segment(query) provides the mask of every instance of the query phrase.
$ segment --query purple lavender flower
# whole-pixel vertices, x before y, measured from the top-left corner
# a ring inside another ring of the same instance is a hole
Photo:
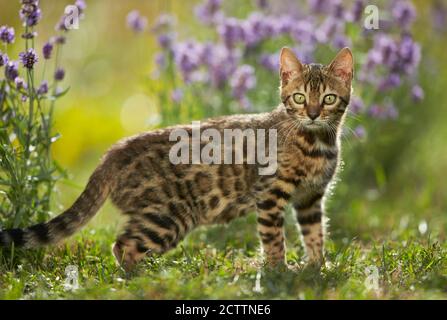
[[[279,16],[273,24],[276,28],[276,34],[280,35],[281,34],[289,34],[292,30],[296,22],[296,19],[289,15],[281,15],[283,16]]]
[[[381,91],[387,91],[394,88],[399,86],[401,84],[401,80],[399,75],[395,73],[393,73],[391,74],[380,82],[379,87],[378,89]]]
[[[358,22],[361,18],[364,10],[364,0],[356,0],[353,5],[350,15],[350,20],[354,22]]]
[[[40,95],[44,95],[48,93],[48,83],[45,79],[40,85],[37,91],[37,94]]]
[[[18,62],[16,61],[10,61],[6,64],[5,69],[5,76],[8,80],[13,81],[14,81],[17,76],[18,78]]]
[[[166,49],[170,49],[173,43],[174,35],[173,33],[162,33],[164,34],[160,34],[157,38],[159,44],[161,48]]]
[[[23,5],[33,5],[38,6],[39,2],[39,0],[20,0],[20,3]]]
[[[447,6],[441,0],[437,0],[434,4],[431,11],[432,11],[432,19],[433,25],[435,30],[440,33],[445,33],[446,31],[447,17]]]
[[[22,6],[19,13],[20,17],[20,18],[23,22],[25,26],[32,27],[38,24],[39,20],[40,20],[42,15],[39,6],[39,1],[37,0],[31,1],[33,0],[21,0]]]
[[[209,66],[209,65],[213,64],[214,58],[214,57],[219,55],[215,53],[220,51],[222,52],[225,51],[225,56],[226,54],[227,49],[223,50],[219,50],[219,48],[223,48],[223,46],[219,45],[215,45],[214,43],[208,42],[204,44],[203,45],[201,49],[201,54],[200,59],[203,63],[204,64]]]
[[[159,69],[164,69],[166,66],[166,58],[165,54],[161,53],[157,53],[155,57],[155,62],[157,65]]]
[[[6,44],[9,44],[14,42],[15,38],[15,33],[14,28],[6,26],[1,26],[0,29],[0,40]]]
[[[257,0],[256,3],[257,6],[261,9],[267,9],[269,6],[268,0]]]
[[[375,104],[371,106],[368,112],[371,117],[384,120],[388,119],[392,119],[392,120],[397,118],[399,114],[398,111],[392,102],[388,102],[384,105],[379,105]]]
[[[1,67],[7,64],[9,60],[7,55],[6,54],[2,54],[0,51],[0,67]]]
[[[355,135],[357,138],[362,139],[366,137],[366,130],[363,126],[359,125],[360,126],[357,126],[354,130]]]
[[[311,44],[302,44],[302,45],[292,48],[293,52],[297,55],[296,56],[300,58],[300,61],[306,64],[312,63],[314,60],[314,53],[315,47]]]
[[[27,26],[33,26],[37,25],[37,24],[41,18],[41,11],[38,7],[36,10],[32,12],[27,16],[25,21],[24,21]]]
[[[235,71],[240,61],[241,56],[241,52],[236,49],[229,49],[227,46],[219,44],[214,46],[205,46],[202,52],[206,52],[207,56],[203,55],[203,61],[205,62],[208,69],[209,80],[212,86],[216,88],[221,88],[227,83],[229,78]]]
[[[64,15],[62,15],[60,19],[57,23],[55,27],[55,30],[58,31],[66,31],[64,32],[70,31],[68,30],[66,22],[67,17],[64,13]]]
[[[126,18],[127,23],[128,27],[132,29],[134,32],[139,33],[144,31],[147,27],[148,21],[147,23],[147,18],[143,16],[141,16],[140,12],[136,10],[132,10],[134,11],[129,12]]]
[[[293,25],[291,32],[291,35],[293,39],[297,42],[301,43],[310,44],[314,43],[316,40],[315,30],[316,28],[312,20],[308,19],[309,20],[304,20],[296,21]]]
[[[413,101],[418,102],[422,101],[424,98],[424,92],[422,88],[418,85],[414,85],[412,88],[411,92]]]
[[[415,9],[413,5],[408,1],[404,1],[403,0],[399,1],[395,1],[392,8],[392,16],[403,29],[406,29],[410,27],[416,15]]]
[[[250,100],[247,96],[242,96],[238,101],[241,106],[244,110],[251,111],[253,108],[252,104]]]
[[[66,43],[66,37],[64,36],[55,36],[50,39],[50,43],[53,43],[62,45]]]
[[[383,107],[382,107],[377,104],[372,104],[374,105],[371,105],[368,111],[368,113],[371,117],[375,118],[384,119],[385,117],[385,113]]]
[[[242,28],[242,38],[247,46],[253,46],[265,39],[273,37],[277,35],[278,30],[275,26],[275,21],[267,18],[263,13],[255,12],[248,17],[246,21],[241,24]]]
[[[233,47],[236,43],[244,39],[244,31],[241,24],[241,21],[235,18],[231,17],[225,20],[218,28],[218,32],[223,40],[223,41],[227,46],[229,48]]]
[[[223,18],[223,14],[221,10],[221,6],[222,0],[206,0],[201,4],[195,7],[195,13],[198,19],[203,23],[207,25],[215,24],[220,22]]]
[[[353,45],[352,44],[351,39],[345,36],[340,34],[336,34],[334,37],[333,42],[332,42],[334,47],[338,49],[341,49],[345,47],[349,47]]]
[[[374,48],[373,49],[369,51],[363,68],[362,71],[369,71],[376,67],[377,65],[381,63],[382,59],[382,53]]]
[[[260,59],[259,63],[268,70],[272,71],[273,72],[277,72],[279,69],[279,54],[277,53],[275,54],[263,54],[260,58]]]
[[[58,85],[55,89],[55,94],[56,96],[60,95],[63,91],[64,90],[60,87]]]
[[[223,41],[228,48],[232,48],[238,42],[242,41],[244,38],[244,31],[239,20],[235,18],[232,17],[225,19],[223,23],[218,26],[218,32]]]
[[[421,57],[421,50],[420,45],[413,41],[413,40],[409,35],[403,37],[399,45],[398,53],[400,58],[399,62],[399,66],[403,73],[411,74],[419,64]]]
[[[326,13],[326,11],[328,6],[328,2],[331,2],[327,0],[308,0],[308,4],[311,11],[315,13]]]
[[[308,0],[308,4],[310,9],[312,13],[327,14],[334,10],[335,5],[339,4],[339,0]]]
[[[384,35],[378,35],[375,40],[374,47],[369,54],[371,58],[374,58],[369,62],[373,61],[377,64],[384,64],[389,67],[393,67],[397,63],[399,59],[398,54],[398,44],[390,36]]]
[[[44,59],[48,59],[47,60],[51,58],[51,56],[53,49],[53,44],[50,42],[46,42],[48,43],[45,43],[42,49],[42,51]]]
[[[398,110],[397,109],[393,103],[389,102],[386,106],[386,117],[389,119],[394,120],[398,118],[399,114]]]
[[[170,31],[171,28],[175,25],[176,21],[175,17],[169,14],[161,14],[152,28],[152,31],[157,33],[160,32],[165,32]]]
[[[332,4],[333,4],[333,9],[332,16],[338,19],[345,19],[345,16],[348,16],[342,3],[340,0],[334,0]]]
[[[20,60],[25,68],[29,69],[33,69],[34,65],[34,64],[38,62],[38,57],[34,49],[32,48],[31,48],[27,50],[29,51],[23,52],[22,51],[19,55]]]
[[[16,77],[14,80],[15,85],[18,90],[22,89],[26,89],[27,88],[26,84],[22,78],[20,77]]]
[[[20,36],[24,39],[32,39],[36,37],[37,37],[38,33],[37,35],[37,32],[33,31],[34,32],[30,32],[24,33]]]
[[[180,102],[183,98],[184,94],[182,89],[178,88],[175,88],[171,93],[171,97],[172,101],[176,103],[180,103]]]
[[[54,75],[54,79],[57,81],[62,81],[64,79],[65,75],[65,70],[61,68],[59,68],[55,71]]]
[[[248,65],[242,65],[237,68],[230,80],[230,85],[232,89],[233,95],[236,99],[241,99],[245,96],[247,91],[254,88],[256,85],[256,79],[253,66]]]
[[[184,80],[188,83],[192,81],[191,76],[193,71],[197,70],[200,65],[200,59],[202,47],[198,43],[191,41],[182,43],[178,43],[174,48],[174,60],[182,75]]]
[[[357,114],[361,112],[364,108],[365,106],[363,101],[360,97],[356,96],[355,96],[351,98],[349,106],[349,109],[352,113]]]
[[[82,15],[87,7],[87,6],[84,0],[76,0],[74,5],[78,8],[79,14]]]
[[[331,16],[329,16],[329,17],[325,19],[321,25],[315,30],[315,36],[317,40],[321,43],[326,43],[330,39],[336,34],[339,33],[341,26],[339,19],[337,19]],[[308,26],[308,30],[305,30],[311,34],[311,28],[312,27]]]

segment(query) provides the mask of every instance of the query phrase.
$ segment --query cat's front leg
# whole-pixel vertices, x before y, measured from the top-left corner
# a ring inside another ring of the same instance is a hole
[[[283,178],[283,175],[279,174],[280,178],[275,181],[268,179],[261,179],[261,184],[255,188],[260,191],[256,198],[256,205],[258,212],[257,227],[261,240],[265,257],[267,264],[271,266],[286,265],[285,254],[284,221],[284,209],[288,203],[296,187],[296,183],[294,180]]]
[[[324,228],[322,224],[323,211],[322,200],[324,192],[319,192],[308,196],[293,204],[296,211],[297,218],[303,239],[308,261],[310,264],[321,265],[323,262],[324,232]]]
[[[282,208],[274,207],[270,209],[261,209],[260,206],[262,207],[262,201],[258,206],[258,210],[257,227],[259,235],[260,236],[263,248],[264,256],[268,265],[272,267],[285,264],[285,249],[284,232],[283,228],[284,220]]]
[[[285,249],[284,226],[284,208],[289,200],[292,187],[282,183],[278,183],[273,185],[257,200],[257,208],[258,212],[257,227],[261,240],[266,261],[268,265],[273,266],[280,265],[285,265]]]

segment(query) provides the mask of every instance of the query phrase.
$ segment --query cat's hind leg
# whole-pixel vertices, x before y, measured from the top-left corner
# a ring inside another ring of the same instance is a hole
[[[175,247],[183,236],[182,230],[175,220],[171,218],[168,214],[162,214],[154,212],[144,212],[142,213],[133,213],[128,222],[123,233],[117,239],[113,247],[113,253],[117,261],[126,271],[130,271],[141,259],[150,254],[161,254]]]

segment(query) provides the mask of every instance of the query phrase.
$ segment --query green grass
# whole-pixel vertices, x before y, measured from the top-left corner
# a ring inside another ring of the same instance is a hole
[[[368,242],[335,236],[327,242],[327,263],[320,271],[307,267],[302,262],[302,251],[290,213],[287,218],[288,252],[287,257],[289,264],[294,266],[293,270],[269,270],[262,266],[256,233],[254,215],[234,221],[230,225],[202,228],[194,232],[176,249],[163,256],[148,258],[140,264],[133,274],[127,274],[116,265],[110,251],[114,236],[113,228],[87,229],[68,242],[52,249],[34,251],[2,252],[0,259],[0,298],[5,299],[155,299],[279,299],[432,299],[447,299],[447,254],[447,246],[431,238],[430,232],[420,235],[416,227],[412,228],[413,221],[406,221],[410,227],[402,225],[389,237],[377,238]],[[73,264],[79,269],[79,289],[71,291],[65,289],[65,268]],[[379,290],[368,290],[365,284],[368,275],[367,267],[377,267]]]

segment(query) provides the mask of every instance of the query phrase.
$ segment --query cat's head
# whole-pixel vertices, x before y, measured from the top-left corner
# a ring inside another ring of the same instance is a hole
[[[302,64],[292,51],[287,48],[282,48],[280,56],[281,99],[289,115],[299,121],[301,127],[310,130],[324,130],[338,125],[342,119],[350,99],[351,89],[351,83],[353,75],[353,59],[352,54],[349,48],[343,48],[329,65],[311,64]]]

